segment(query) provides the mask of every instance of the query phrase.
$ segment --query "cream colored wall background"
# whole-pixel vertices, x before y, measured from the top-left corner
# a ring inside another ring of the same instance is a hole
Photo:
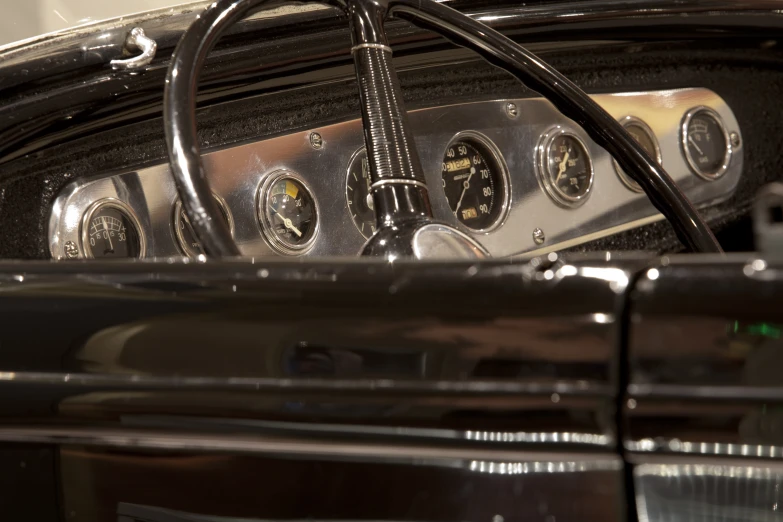
[[[42,34],[67,28],[89,22],[181,4],[183,0],[134,0],[130,1],[110,0],[0,0],[0,10],[3,14],[0,18],[0,45],[3,45]]]

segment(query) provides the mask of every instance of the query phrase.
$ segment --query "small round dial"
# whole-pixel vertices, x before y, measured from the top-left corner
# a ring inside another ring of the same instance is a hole
[[[195,233],[180,200],[175,203],[174,214],[174,230],[178,245],[184,254],[190,257],[196,257],[204,253],[203,248],[196,237]],[[226,207],[225,203],[217,196],[213,194],[222,218],[233,235],[233,220]]]
[[[556,201],[567,206],[576,206],[584,202],[588,195],[592,186],[594,176],[592,164],[586,145],[573,133],[563,130],[557,130],[544,137],[543,144],[539,150],[539,173],[548,194]]]
[[[641,146],[648,155],[660,164],[662,160],[659,144],[653,132],[647,124],[636,118],[629,116],[621,121],[622,125]],[[620,178],[627,187],[636,192],[644,192],[639,184],[628,176],[622,169],[617,162],[613,160],[615,170]]]
[[[719,115],[711,109],[704,107],[700,107],[690,111],[683,120],[682,137],[683,145],[686,158],[692,170],[701,177],[708,180],[716,179],[725,173],[729,165],[731,154],[731,147],[725,127]]]
[[[296,254],[301,253],[311,246],[317,231],[317,212],[315,200],[304,182],[287,171],[270,176],[262,186],[258,200],[258,216],[267,239],[272,247],[282,254]]]
[[[499,153],[489,140],[482,136],[471,132],[458,135],[447,147],[442,162],[442,183],[450,209],[461,223],[472,230],[489,230],[498,223],[506,206],[507,178]]]
[[[377,223],[372,194],[370,189],[372,181],[370,175],[369,163],[366,151],[364,148],[356,152],[349,163],[346,186],[346,199],[349,212],[356,227],[365,238],[369,238],[377,230]]]
[[[112,200],[103,200],[93,204],[85,214],[82,225],[82,247],[87,258],[115,259],[140,258],[144,256],[145,243],[143,238],[140,234],[140,227],[137,220],[129,208],[118,201]]]

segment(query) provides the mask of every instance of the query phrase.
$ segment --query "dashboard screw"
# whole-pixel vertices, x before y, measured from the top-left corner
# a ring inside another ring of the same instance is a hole
[[[76,245],[73,241],[67,241],[64,245],[64,251],[66,259],[74,259],[78,257],[78,249]]]
[[[539,228],[535,228],[532,235],[533,237],[534,242],[538,245],[540,245],[544,243],[546,238],[543,230]]]
[[[507,115],[511,118],[516,118],[518,115],[518,109],[516,104],[511,102],[508,102],[505,107]]]
[[[730,135],[730,140],[732,147],[736,148],[740,146],[741,142],[739,134],[736,132],[731,132]]]
[[[323,140],[320,134],[316,132],[312,132],[309,138],[311,146],[315,149],[319,150],[323,148]]]

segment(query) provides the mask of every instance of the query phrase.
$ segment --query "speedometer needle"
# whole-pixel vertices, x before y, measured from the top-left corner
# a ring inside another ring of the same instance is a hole
[[[106,238],[108,239],[110,249],[104,252],[106,252],[106,253],[110,252],[114,252],[113,244],[111,239],[111,235],[106,222],[106,218],[102,216],[102,220],[106,234]]]
[[[463,182],[463,190],[454,211],[455,216],[456,216],[460,207],[467,190],[469,189],[470,185],[469,183],[471,178],[475,173],[475,167],[472,167],[469,174],[467,179]]]
[[[298,237],[302,237],[302,233],[297,227],[293,225],[292,221],[288,218],[284,218],[282,215],[275,211],[275,215],[279,217],[282,220],[285,227],[294,232]]]

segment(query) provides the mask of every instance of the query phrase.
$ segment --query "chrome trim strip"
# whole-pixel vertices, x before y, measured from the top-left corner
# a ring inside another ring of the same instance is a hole
[[[351,54],[361,49],[377,49],[385,51],[390,53],[394,53],[391,47],[382,44],[370,43],[363,43],[355,46],[351,47]]]
[[[350,457],[377,460],[410,460],[434,462],[441,461],[493,461],[520,462],[531,461],[570,462],[592,462],[618,470],[621,463],[618,456],[610,453],[573,453],[514,450],[505,445],[500,449],[467,446],[453,447],[425,444],[405,444],[389,442],[364,442],[351,437],[344,441],[336,440],[314,440],[310,437],[277,437],[258,435],[254,436],[213,433],[185,433],[178,431],[76,427],[47,427],[9,426],[0,427],[0,441],[13,442],[81,445],[153,449],[173,451],[226,452],[285,455]]]
[[[416,186],[425,190],[429,190],[428,189],[427,185],[421,181],[409,179],[398,179],[384,179],[376,182],[371,185],[370,189],[374,191],[378,188],[382,187],[386,185],[409,185]]]

